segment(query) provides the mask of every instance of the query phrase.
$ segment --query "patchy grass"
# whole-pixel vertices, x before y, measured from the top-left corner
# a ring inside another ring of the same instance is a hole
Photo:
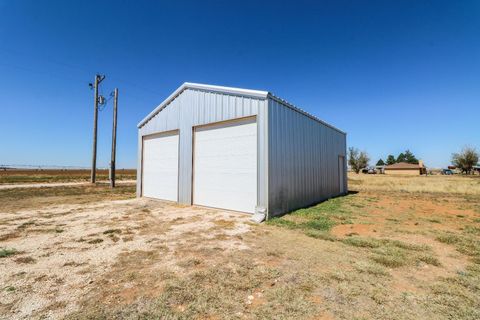
[[[367,273],[376,276],[390,276],[390,274],[387,269],[383,266],[379,264],[373,262],[365,261],[362,261],[355,263],[354,267],[358,272],[363,273]]]
[[[88,185],[86,186],[54,187],[36,188],[4,189],[0,189],[0,202],[2,206],[1,210],[5,212],[31,208],[36,208],[36,209],[50,205],[67,204],[79,204],[86,203],[109,200],[115,200],[126,199],[135,197],[136,186],[132,185],[119,185],[113,189],[106,185]],[[34,221],[29,221],[18,227],[24,229],[34,225]]]
[[[392,268],[403,266],[407,264],[407,253],[403,250],[399,248],[387,246],[385,247],[378,248],[374,250],[374,255],[372,255],[371,259],[381,265]]]
[[[144,319],[219,319],[258,318],[269,319],[280,314],[282,319],[309,319],[318,312],[318,306],[307,298],[311,295],[313,288],[310,281],[304,274],[294,277],[282,273],[277,269],[254,263],[251,256],[239,255],[220,258],[221,264],[198,269],[201,259],[190,259],[180,262],[183,268],[187,268],[187,273],[184,277],[172,273],[164,276],[164,284],[159,296],[124,306],[119,305],[107,306],[96,304],[87,305],[80,311],[70,315],[67,319],[128,318],[138,318],[139,314]]]
[[[93,208],[79,214],[47,218],[49,204],[90,203],[134,196],[134,189],[117,194],[101,189],[78,191],[52,191],[56,196],[45,194],[45,203],[33,192],[19,197],[18,201],[33,214],[19,213],[20,221],[4,220],[6,224],[0,226],[0,240],[24,251],[22,244],[36,236],[53,238],[50,243],[42,243],[42,251],[27,250],[34,260],[35,265],[28,265],[16,260],[27,255],[22,253],[1,262],[10,265],[9,277],[2,278],[2,283],[18,288],[8,298],[19,300],[14,304],[0,307],[2,313],[18,315],[17,305],[29,302],[29,294],[41,284],[55,289],[39,296],[48,303],[29,317],[59,314],[63,317],[65,309],[74,311],[67,319],[393,319],[480,319],[480,253],[479,214],[475,211],[480,205],[479,196],[457,193],[404,191],[406,182],[380,191],[359,189],[359,193],[329,200],[258,225],[248,223],[248,219],[228,218],[212,209],[206,213],[159,202],[136,201],[111,205],[101,220]],[[48,270],[35,278],[24,270],[49,265],[53,261],[60,261],[60,270],[67,271],[56,275]],[[95,259],[95,265],[81,257],[90,254],[104,254],[109,263]],[[78,305],[69,304],[67,308],[59,302],[65,296],[77,296]],[[81,275],[85,277],[78,288],[67,279]],[[57,259],[73,247],[81,251],[81,255],[66,255],[64,259]],[[66,231],[60,237],[52,232],[59,227]],[[34,210],[40,204],[45,206],[37,217]],[[86,226],[85,232],[78,232],[80,226]],[[246,233],[234,234],[240,229]],[[88,218],[89,225],[82,223]]]
[[[319,233],[315,233],[318,231],[328,231],[337,224],[346,224],[351,223],[351,208],[349,205],[349,197],[341,197],[328,200],[317,205],[304,209],[299,209],[281,217],[276,217],[267,221],[267,224],[283,227],[290,229],[297,229],[302,230],[307,234],[314,237],[319,237]]]

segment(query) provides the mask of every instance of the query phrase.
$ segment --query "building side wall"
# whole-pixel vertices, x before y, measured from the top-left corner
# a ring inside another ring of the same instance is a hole
[[[385,170],[385,174],[390,175],[420,175],[420,169],[404,169],[398,170],[400,169],[394,170],[396,169],[391,169],[389,170]]]
[[[339,156],[346,157],[346,135],[299,112],[276,100],[269,99],[268,114],[268,129],[269,137],[268,141],[269,155],[268,169],[269,185],[269,205],[268,209],[270,217],[314,204],[326,199],[340,194],[340,183],[344,184],[344,192],[347,192],[347,176],[346,159],[343,163],[342,168],[339,169]],[[340,181],[340,170],[343,170],[343,181]]]
[[[267,100],[234,95],[217,93],[193,89],[186,89],[161,111],[139,129],[138,146],[137,196],[141,196],[142,166],[142,142],[143,136],[160,132],[175,130],[179,130],[179,203],[186,204],[192,204],[192,178],[193,172],[192,168],[193,146],[193,128],[197,126],[251,116],[257,116],[258,158],[258,183],[257,187],[258,197],[258,206],[267,206],[267,164],[267,151],[265,147],[267,143]]]

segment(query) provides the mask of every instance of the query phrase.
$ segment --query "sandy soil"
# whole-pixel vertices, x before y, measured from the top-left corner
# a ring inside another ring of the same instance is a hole
[[[144,199],[108,201],[93,204],[52,206],[36,210],[21,211],[14,213],[0,213],[0,235],[3,247],[17,249],[16,254],[0,260],[0,283],[14,290],[15,294],[5,290],[0,291],[0,319],[28,319],[33,317],[58,318],[70,313],[79,307],[77,303],[86,294],[95,290],[100,281],[104,281],[107,273],[120,256],[156,251],[162,255],[155,267],[169,266],[174,269],[177,261],[176,248],[185,245],[187,241],[198,242],[202,240],[216,238],[215,246],[227,251],[232,249],[241,250],[248,247],[236,236],[249,231],[248,215],[218,210],[192,207],[183,207],[169,203]]]

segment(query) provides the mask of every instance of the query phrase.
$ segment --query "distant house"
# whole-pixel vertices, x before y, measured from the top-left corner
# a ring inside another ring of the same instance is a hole
[[[404,162],[396,163],[391,165],[387,165],[384,170],[384,173],[388,175],[419,175],[426,174],[426,168],[423,163],[423,161],[419,161],[419,164],[413,164]]]

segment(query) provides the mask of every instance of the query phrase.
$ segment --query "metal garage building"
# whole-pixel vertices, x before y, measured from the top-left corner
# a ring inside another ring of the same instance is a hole
[[[221,208],[251,213],[265,213],[269,217],[285,213],[295,209],[308,206],[334,196],[345,194],[347,190],[346,163],[346,137],[345,133],[268,92],[190,83],[184,83],[138,124],[138,162],[137,195],[179,202],[183,204]]]

